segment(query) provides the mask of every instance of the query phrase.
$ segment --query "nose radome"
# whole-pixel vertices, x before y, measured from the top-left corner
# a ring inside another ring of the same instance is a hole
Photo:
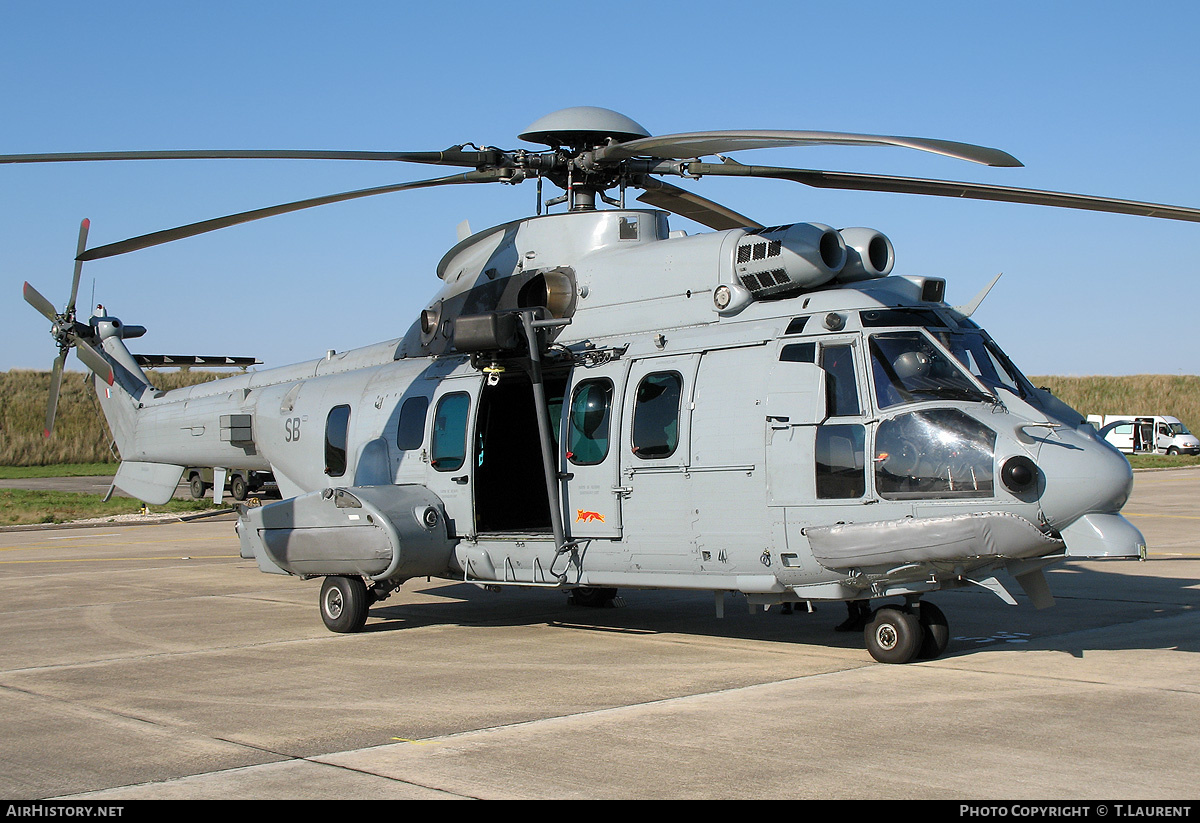
[[[1132,489],[1133,477],[1131,466],[1124,455],[1099,439],[1073,430],[1059,430],[1057,436],[1046,438],[1041,445],[1038,462],[1045,476],[1045,491],[1041,499],[1042,513],[1050,525],[1060,530],[1088,513],[1117,513],[1126,502]]]

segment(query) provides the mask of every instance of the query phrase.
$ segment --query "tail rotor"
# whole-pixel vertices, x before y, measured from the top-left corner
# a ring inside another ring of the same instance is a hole
[[[92,344],[93,332],[90,326],[78,322],[76,318],[76,299],[81,276],[82,261],[77,259],[84,254],[90,221],[84,218],[80,227],[74,271],[69,300],[65,308],[61,313],[56,310],[54,305],[26,281],[23,291],[25,301],[51,322],[51,333],[60,349],[52,368],[50,395],[43,434],[48,438],[52,433],[61,387],[63,371],[68,353],[74,347],[80,360],[93,372],[110,385],[114,382],[115,375],[111,364]]]

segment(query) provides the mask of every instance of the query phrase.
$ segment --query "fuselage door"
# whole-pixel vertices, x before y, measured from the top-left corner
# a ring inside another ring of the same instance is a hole
[[[858,359],[858,339],[852,335],[841,338],[822,337],[821,341],[783,343],[770,377],[766,408],[768,488],[768,505],[786,506],[820,504],[827,507],[850,499],[858,505],[866,493],[866,430],[864,418],[863,376]]]
[[[473,424],[480,388],[484,377],[480,375],[442,379],[433,396],[429,412],[428,459],[431,470],[428,475],[428,486],[443,502],[450,521],[453,534],[460,537],[474,537],[476,533],[473,499],[475,451],[475,428]]]
[[[632,362],[624,396],[620,453],[623,516],[628,520],[625,537],[636,539],[640,548],[638,562],[645,562],[648,568],[661,563],[662,559],[649,557],[674,553],[681,535],[691,534],[696,512],[688,475],[691,458],[691,423],[696,376],[700,357],[699,353],[646,358]]]
[[[618,361],[591,368],[576,367],[564,403],[564,435],[562,500],[567,534],[577,538],[619,538],[622,533],[622,494],[619,471],[619,450],[622,406],[628,363]]]

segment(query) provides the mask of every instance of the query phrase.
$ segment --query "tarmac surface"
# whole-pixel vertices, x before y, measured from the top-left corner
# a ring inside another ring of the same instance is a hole
[[[841,604],[820,604],[814,614],[751,613],[741,598],[725,597],[725,618],[716,619],[712,594],[628,591],[617,609],[571,608],[562,593],[508,589],[493,594],[464,583],[413,581],[373,610],[364,633],[338,636],[325,630],[317,611],[318,582],[263,574],[240,556],[230,518],[170,524],[0,532],[0,797],[101,799],[832,798],[1188,800],[1200,797],[1200,508],[1200,470],[1139,471],[1126,514],[1146,534],[1148,561],[1069,562],[1047,573],[1057,605],[1037,612],[1014,582],[1015,608],[982,589],[934,595],[950,620],[951,646],[939,660],[896,666],[875,664],[858,635],[831,631],[846,613]]]

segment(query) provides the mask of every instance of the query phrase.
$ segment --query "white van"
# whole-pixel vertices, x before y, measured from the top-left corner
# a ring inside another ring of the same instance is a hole
[[[1087,420],[1099,430],[1099,435],[1124,453],[1141,454],[1200,454],[1200,442],[1177,417],[1148,415],[1088,415]]]

